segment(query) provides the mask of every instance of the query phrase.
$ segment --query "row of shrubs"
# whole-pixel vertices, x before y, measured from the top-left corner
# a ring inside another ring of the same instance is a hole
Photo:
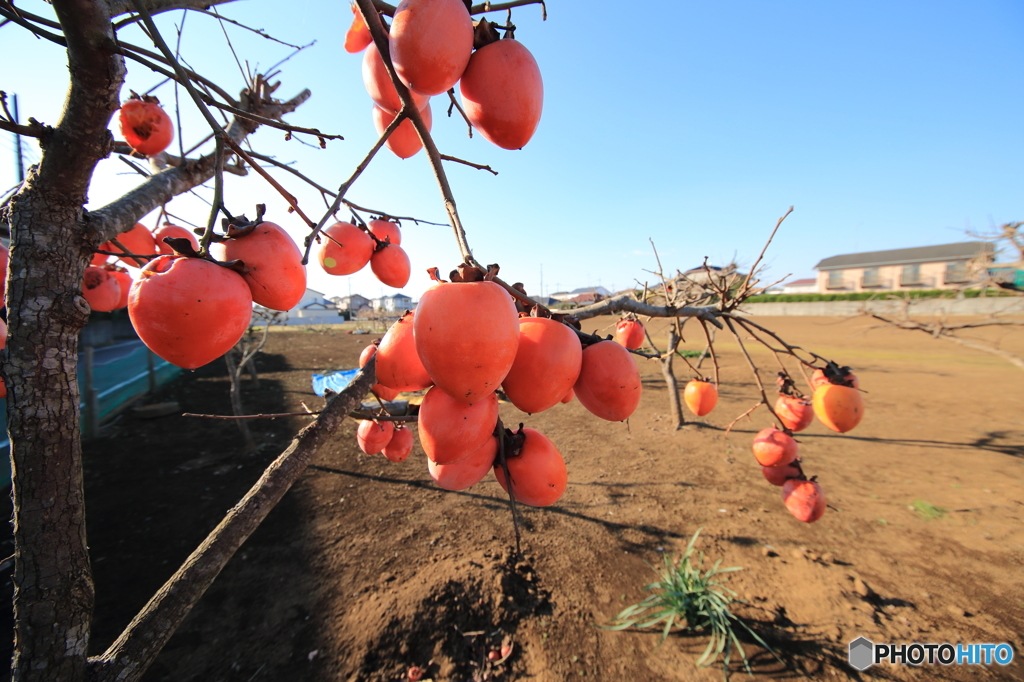
[[[825,294],[814,293],[798,294],[760,295],[750,297],[747,301],[752,303],[785,302],[840,301],[856,301],[873,299],[884,300],[891,297],[908,297],[912,299],[935,298],[966,298],[1002,296],[1012,296],[1013,292],[989,289],[971,289],[966,291],[944,290],[917,290],[894,292],[860,292]]]

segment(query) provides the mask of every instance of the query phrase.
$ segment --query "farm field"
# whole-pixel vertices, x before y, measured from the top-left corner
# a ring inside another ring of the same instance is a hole
[[[629,424],[599,421],[575,401],[530,418],[504,402],[500,413],[507,427],[523,422],[551,437],[566,459],[570,486],[552,509],[523,509],[522,562],[513,557],[514,532],[503,492],[492,477],[463,493],[444,492],[432,486],[420,447],[401,465],[358,452],[352,422],[335,443],[319,452],[307,472],[233,559],[148,672],[146,680],[401,680],[410,666],[421,666],[433,680],[677,680],[721,680],[721,666],[693,667],[707,640],[674,635],[659,647],[657,632],[611,632],[596,627],[642,597],[664,552],[679,552],[699,527],[698,549],[727,566],[741,566],[728,583],[745,602],[734,611],[755,621],[787,666],[752,645],[748,649],[757,679],[843,679],[856,676],[846,663],[846,644],[862,634],[875,642],[1010,642],[1019,656],[1010,667],[871,668],[869,676],[884,679],[1024,679],[1020,656],[1024,626],[1024,386],[1021,371],[997,358],[918,333],[869,329],[867,319],[757,318],[786,339],[853,367],[866,391],[866,418],[851,434],[838,435],[816,423],[799,435],[806,472],[817,475],[832,507],[815,525],[799,524],[782,506],[780,489],[767,484],[749,450],[753,434],[772,423],[763,408],[725,433],[727,424],[756,402],[757,389],[736,343],[717,343],[722,374],[721,400],[713,413],[674,431],[658,363],[639,359],[645,394]],[[241,454],[232,422],[168,417],[146,421],[125,414],[85,449],[88,531],[98,595],[91,650],[100,653],[288,442],[303,417],[252,423],[263,449],[256,455]],[[322,405],[310,389],[310,373],[352,367],[371,336],[291,329],[272,334],[259,361],[260,387],[244,389],[250,412],[291,412]],[[224,414],[231,411],[222,361],[173,382],[150,401],[177,400],[184,411]],[[978,331],[1011,352],[1024,353],[1021,333]],[[485,656],[507,637],[515,646],[507,662],[492,667]],[[774,380],[774,359],[753,349],[768,385]],[[701,349],[703,336],[693,324],[685,349]],[[612,318],[584,321],[584,331],[605,330]],[[649,328],[657,341],[664,323],[654,320]],[[685,383],[688,369],[679,361],[676,375]]]

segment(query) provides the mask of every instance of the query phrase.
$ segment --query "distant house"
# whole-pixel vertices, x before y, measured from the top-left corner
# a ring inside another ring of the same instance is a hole
[[[413,308],[412,301],[410,297],[403,294],[395,294],[390,296],[383,296],[372,300],[371,305],[374,311],[389,313],[400,313]]]
[[[823,259],[814,268],[818,270],[817,291],[823,293],[874,291],[893,291],[930,288],[941,289],[957,288],[976,280],[974,264],[987,264],[994,257],[994,246],[991,242],[975,241],[939,245],[840,255]]]
[[[307,288],[300,301],[288,312],[287,325],[339,324],[343,321],[340,312],[334,303],[324,297],[323,293]]]
[[[549,296],[559,301],[576,301],[579,296],[590,295],[589,301],[600,300],[611,295],[611,293],[601,285],[596,287],[590,287],[578,288],[571,291],[561,292],[555,292]]]
[[[783,284],[780,293],[785,294],[792,294],[815,293],[818,291],[818,280],[815,278],[807,278],[803,279],[793,280]],[[774,290],[765,293],[776,293]]]
[[[329,299],[336,306],[339,311],[351,313],[356,313],[361,309],[366,308],[371,306],[371,299],[365,297],[358,294],[353,294],[346,296],[336,296]]]

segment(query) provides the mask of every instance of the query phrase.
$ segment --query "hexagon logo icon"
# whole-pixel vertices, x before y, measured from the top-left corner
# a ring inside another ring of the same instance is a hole
[[[861,636],[849,643],[848,656],[848,661],[851,666],[859,671],[863,671],[873,665],[873,654],[874,644],[866,638]]]

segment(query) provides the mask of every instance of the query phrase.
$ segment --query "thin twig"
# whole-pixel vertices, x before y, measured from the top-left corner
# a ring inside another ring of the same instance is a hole
[[[376,143],[357,166],[349,178],[340,185],[333,202],[318,223],[316,223],[312,232],[305,237],[305,248],[302,263],[307,264],[312,246],[317,237],[321,232],[326,224],[337,211],[344,200],[344,195],[352,185],[366,169],[375,156],[405,118],[400,113],[384,130]]]
[[[741,337],[734,327],[732,319],[725,317],[725,323],[736,339],[753,373],[756,382],[760,391],[763,403],[772,415],[779,423],[784,425],[782,421],[775,412],[769,400],[762,381],[760,377],[758,368],[751,358]]]
[[[448,155],[442,153],[439,157],[443,160],[455,162],[480,170],[484,170],[489,172],[496,176],[500,173],[494,170],[488,165],[479,164]]]

